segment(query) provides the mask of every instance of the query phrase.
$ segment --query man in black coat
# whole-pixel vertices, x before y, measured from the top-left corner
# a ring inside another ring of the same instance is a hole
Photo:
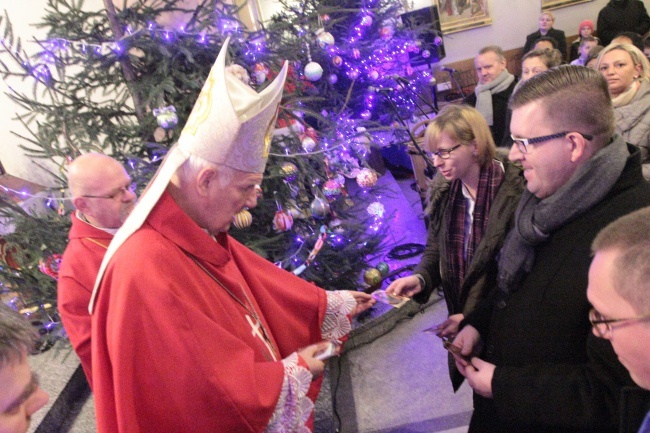
[[[628,31],[643,35],[650,30],[650,17],[642,1],[638,0],[611,0],[607,5],[600,10],[597,21],[597,32],[603,46],[606,46],[611,43],[612,39],[620,33]]]
[[[454,341],[465,355],[473,355],[472,362],[476,369],[457,357],[457,365],[475,391],[474,411],[469,432],[537,432],[618,431],[619,408],[623,387],[636,386],[614,352],[610,342],[593,336],[589,319],[590,306],[586,297],[591,242],[600,229],[619,217],[650,204],[650,184],[642,177],[639,148],[627,145],[615,132],[614,114],[606,82],[597,71],[577,66],[565,66],[549,70],[531,78],[521,85],[511,98],[513,144],[508,158],[522,164],[527,185],[515,214],[515,225],[506,238],[498,261],[498,287],[461,324],[462,329]],[[633,416],[636,427],[640,426],[644,413]]]
[[[466,96],[463,102],[476,108],[487,121],[495,143],[502,143],[505,136],[509,135],[509,129],[507,123],[507,109],[508,101],[516,84],[516,79],[506,68],[507,63],[503,51],[498,45],[485,46],[480,50],[474,61],[478,79],[478,83],[473,94]]]
[[[555,19],[553,14],[549,11],[545,11],[540,15],[539,22],[539,30],[528,35],[527,36],[523,51],[523,55],[532,50],[537,40],[544,36],[552,37],[557,43],[557,49],[561,52],[563,61],[567,61],[567,45],[565,33],[563,31],[553,28]]]

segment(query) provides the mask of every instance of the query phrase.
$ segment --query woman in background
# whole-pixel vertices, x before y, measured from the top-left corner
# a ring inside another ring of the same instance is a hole
[[[615,111],[616,129],[628,143],[638,146],[641,150],[644,177],[650,180],[650,63],[641,50],[630,44],[611,44],[603,49],[600,53],[597,62],[597,68],[607,81],[609,91]]]
[[[560,51],[562,55],[562,62],[567,58],[567,45],[565,33],[563,31],[553,28],[555,17],[550,11],[543,11],[540,16],[538,22],[539,30],[528,35],[527,35],[525,44],[523,50],[524,54],[532,50],[537,40],[544,36],[552,37],[557,43],[557,47]]]
[[[432,155],[433,163],[437,171],[428,192],[428,205],[426,211],[430,218],[426,248],[422,258],[412,275],[398,279],[388,286],[386,294],[396,296],[408,296],[421,303],[427,302],[434,289],[442,287],[450,317],[435,328],[436,334],[442,338],[453,338],[464,315],[470,313],[495,283],[497,268],[495,258],[513,221],[514,213],[525,185],[521,169],[508,162],[495,160],[495,146],[487,123],[479,111],[470,106],[453,104],[444,107],[427,127],[424,146]],[[452,358],[449,365],[452,384],[456,391],[463,380]]]

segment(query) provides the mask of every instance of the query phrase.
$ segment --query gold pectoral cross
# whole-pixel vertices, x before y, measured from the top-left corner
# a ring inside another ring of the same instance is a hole
[[[272,357],[273,361],[277,361],[274,350],[272,348],[269,342],[264,334],[261,329],[261,323],[257,319],[253,319],[250,315],[246,314],[245,316],[252,329],[252,335],[260,338],[260,339],[264,344],[268,350]]]

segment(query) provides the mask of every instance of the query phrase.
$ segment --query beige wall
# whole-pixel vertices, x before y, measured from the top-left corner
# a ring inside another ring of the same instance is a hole
[[[447,35],[444,39],[447,56],[442,63],[449,63],[473,57],[480,47],[490,44],[496,44],[507,50],[523,46],[526,35],[536,30],[541,0],[489,0],[489,12],[493,21],[492,25]],[[9,131],[21,131],[21,125],[13,120],[16,108],[3,93],[8,90],[7,83],[0,83],[0,140],[1,146],[0,159],[9,173],[37,182],[48,183],[48,176],[41,171],[18,150],[19,139]],[[24,8],[24,2],[3,0],[2,5],[7,11],[12,21],[15,34],[21,36],[24,41],[28,41],[37,35],[37,29],[30,25],[38,21],[38,11],[43,10],[47,0],[29,0],[29,8]],[[598,12],[609,0],[595,0],[555,10],[556,20],[555,27],[564,31],[569,36],[577,33],[577,27],[583,19],[590,19],[596,22]],[[277,0],[250,0],[258,10],[262,20],[268,19],[279,7]],[[432,0],[412,0],[413,10],[432,5]],[[88,9],[97,9],[103,7],[103,0],[86,0],[85,4]],[[26,87],[18,82],[9,82],[17,89]],[[650,10],[650,0],[644,0],[647,9]],[[197,0],[187,0],[188,4]],[[245,21],[253,19],[248,17]],[[121,5],[121,0],[116,3]]]

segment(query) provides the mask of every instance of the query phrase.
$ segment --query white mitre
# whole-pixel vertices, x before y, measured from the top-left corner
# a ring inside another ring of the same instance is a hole
[[[224,43],[176,145],[172,147],[132,212],[114,237],[103,260],[97,277],[89,306],[89,312],[92,313],[98,289],[105,270],[112,256],[125,240],[141,226],[165,190],[170,180],[179,167],[193,154],[216,164],[225,165],[238,170],[251,173],[263,173],[267,160],[279,104],[281,99],[288,66],[286,62],[275,80],[259,94],[236,77],[226,72],[225,64],[230,37]]]

